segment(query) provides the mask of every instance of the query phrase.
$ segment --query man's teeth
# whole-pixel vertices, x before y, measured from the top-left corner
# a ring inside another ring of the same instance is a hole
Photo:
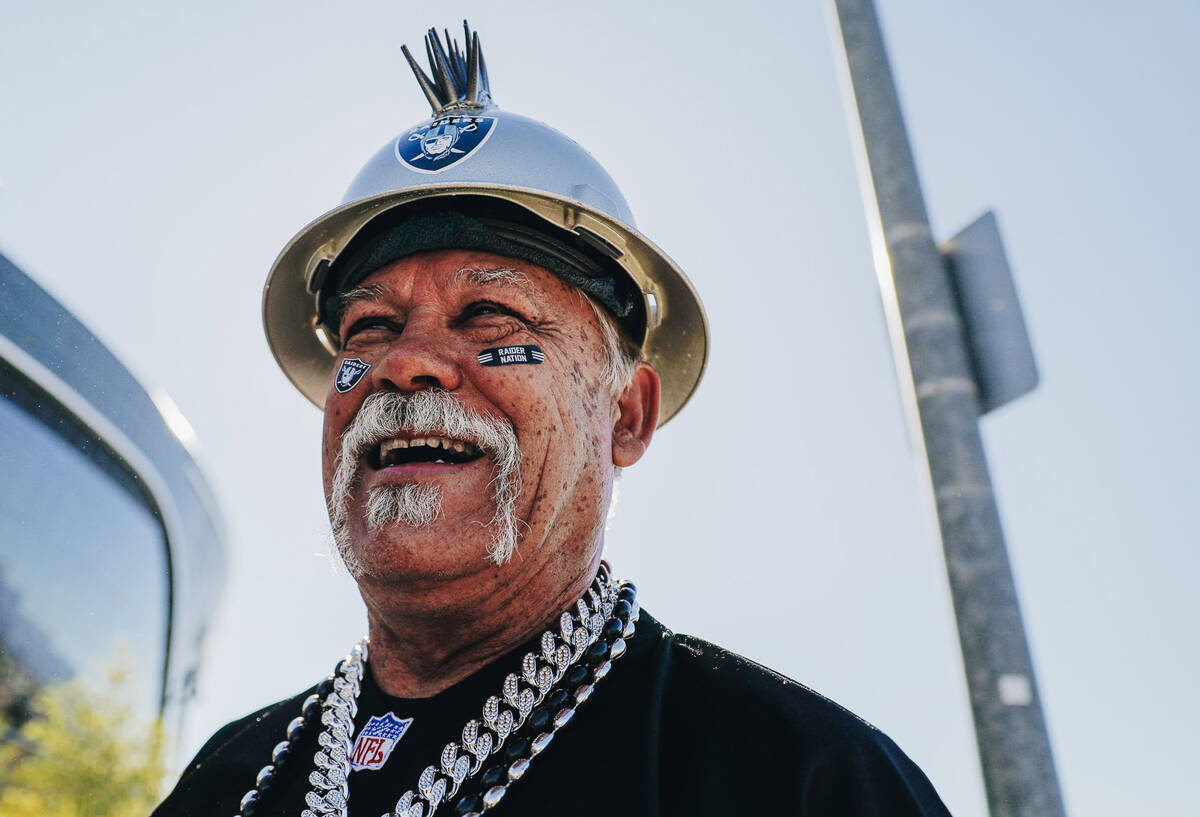
[[[381,458],[386,457],[391,451],[399,449],[425,447],[435,449],[440,449],[473,456],[478,454],[478,449],[472,444],[468,442],[439,437],[415,437],[417,438],[405,439],[397,438],[385,441],[380,445],[379,454]]]

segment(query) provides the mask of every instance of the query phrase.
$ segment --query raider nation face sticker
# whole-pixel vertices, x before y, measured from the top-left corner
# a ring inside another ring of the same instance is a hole
[[[335,388],[340,393],[347,393],[355,387],[371,365],[357,358],[347,358],[342,363],[335,380]]]
[[[371,769],[378,770],[384,765],[394,748],[412,723],[412,718],[398,719],[391,711],[383,716],[373,716],[363,728],[355,741],[350,758],[350,765],[353,770]]]
[[[497,121],[496,117],[455,115],[441,117],[416,126],[400,136],[397,141],[395,151],[398,159],[409,168],[422,173],[438,173],[466,159],[483,145],[495,130]]]
[[[544,353],[536,345],[523,345],[519,346],[510,346],[487,349],[477,355],[478,362],[485,366],[499,366],[517,364],[540,364],[544,362]]]

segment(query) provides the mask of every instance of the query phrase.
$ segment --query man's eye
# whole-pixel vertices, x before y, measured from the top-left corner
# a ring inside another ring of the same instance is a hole
[[[386,330],[392,328],[393,324],[390,320],[379,317],[368,317],[359,320],[352,324],[345,334],[347,340],[355,335],[365,331],[380,329]]]
[[[499,304],[492,302],[478,302],[470,305],[464,310],[464,318],[485,317],[495,315],[499,315],[517,318],[523,320],[514,310]]]

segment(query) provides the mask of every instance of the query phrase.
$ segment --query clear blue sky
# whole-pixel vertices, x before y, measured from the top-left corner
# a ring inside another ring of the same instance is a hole
[[[808,684],[881,726],[921,764],[959,817],[985,814],[953,620],[933,521],[910,445],[882,317],[826,8],[821,3],[467,3],[428,9],[395,3],[211,3],[176,11],[165,4],[42,2],[0,10],[0,249],[80,315],[149,387],[165,387],[199,432],[202,460],[229,521],[231,573],[184,755],[221,723],[303,688],[327,671],[364,629],[361,605],[347,579],[329,568],[318,471],[318,416],[274,367],[259,327],[259,291],[274,255],[300,226],[336,204],[355,171],[377,147],[428,112],[398,50],[432,24],[452,27],[465,15],[480,29],[500,106],[548,121],[588,147],[622,185],[643,230],[687,270],[707,303],[714,334],[709,374],[690,407],[658,435],[646,460],[627,473],[609,543],[616,571],[637,580],[646,606],[670,626],[720,642]],[[1185,2],[948,3],[878,0],[936,233],[945,239],[988,207],[997,210],[1044,379],[1039,391],[986,419],[984,431],[1070,814],[1189,816],[1200,714],[1196,691],[1198,435],[1195,226],[1199,6]]]

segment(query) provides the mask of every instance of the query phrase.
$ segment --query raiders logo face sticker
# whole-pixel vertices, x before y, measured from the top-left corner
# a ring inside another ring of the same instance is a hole
[[[479,363],[485,366],[500,366],[516,364],[540,364],[544,362],[544,354],[539,347],[532,345],[523,345],[519,346],[510,346],[487,349],[479,353],[477,357]]]
[[[413,718],[399,719],[391,711],[382,716],[372,716],[357,737],[350,754],[350,765],[352,770],[361,770],[365,769],[378,770],[383,766],[399,741],[413,722]]]
[[[355,387],[371,365],[357,358],[347,358],[342,363],[335,380],[335,388],[340,393],[347,393]]]
[[[396,156],[407,167],[418,172],[431,174],[440,172],[463,161],[480,148],[494,132],[497,122],[496,117],[455,115],[440,117],[413,127],[397,139],[395,150]]]

